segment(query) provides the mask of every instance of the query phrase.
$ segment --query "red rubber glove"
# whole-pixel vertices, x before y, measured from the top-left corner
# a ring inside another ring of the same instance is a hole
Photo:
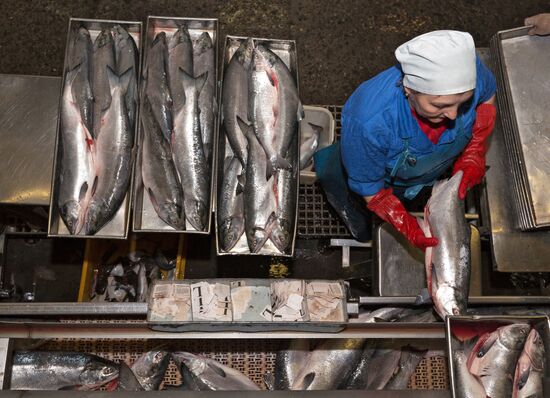
[[[397,197],[393,195],[391,187],[390,189],[383,189],[374,196],[368,203],[367,208],[372,211],[382,219],[392,225],[402,234],[408,239],[410,243],[424,251],[428,247],[435,246],[439,243],[435,237],[430,238],[426,237],[419,225],[415,217],[409,214]]]
[[[485,155],[487,151],[487,139],[493,130],[496,118],[496,106],[485,103],[478,106],[476,110],[477,116],[472,131],[472,138],[454,165],[453,171],[453,175],[462,170],[463,174],[458,193],[461,200],[465,198],[467,190],[480,183],[485,174]]]

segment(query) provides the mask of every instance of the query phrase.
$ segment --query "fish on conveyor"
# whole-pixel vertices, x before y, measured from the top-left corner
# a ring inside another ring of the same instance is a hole
[[[10,390],[54,390],[67,389],[90,390],[98,388],[116,379],[119,373],[117,364],[97,356],[84,353],[70,352],[60,352],[35,351],[31,352],[14,352],[12,364]]]
[[[407,389],[408,382],[415,371],[418,365],[424,357],[427,351],[419,351],[409,347],[403,347],[401,350],[401,356],[397,367],[395,370],[393,375],[389,381],[383,388],[387,390],[402,390]]]
[[[242,165],[237,157],[227,158],[225,163],[222,186],[219,190],[217,217],[219,236],[222,250],[226,252],[230,251],[235,245],[245,231],[244,204],[244,195],[242,190],[239,186],[238,176],[242,175],[243,169]]]
[[[172,36],[168,43],[168,57],[167,61],[170,91],[173,103],[173,114],[178,113],[185,103],[186,98],[179,71],[181,69],[190,76],[199,76],[194,73],[193,44],[187,28],[183,23]]]
[[[90,133],[81,117],[81,112],[77,105],[78,101],[74,94],[73,84],[82,72],[83,64],[79,64],[76,68],[67,73],[62,95],[60,127],[61,138],[60,143],[60,153],[59,192],[57,200],[60,215],[71,234],[79,234],[84,224],[84,219],[92,191],[94,179],[94,159],[96,149]]]
[[[470,373],[477,377],[484,387],[487,396],[493,398],[498,398],[511,397],[513,388],[513,380],[516,368],[517,361],[520,355],[531,328],[528,324],[517,323],[500,327],[493,332],[487,332],[480,337],[469,356],[467,364]]]
[[[159,217],[167,224],[178,230],[185,229],[185,220],[183,212],[183,192],[173,160],[170,144],[163,136],[161,128],[155,118],[149,98],[145,97],[141,118],[143,130],[142,156],[141,167],[144,190],[148,195]]]
[[[71,86],[73,98],[81,114],[81,119],[85,125],[86,129],[91,133],[93,128],[93,113],[94,101],[91,83],[91,76],[93,45],[88,30],[84,27],[79,27],[78,30],[72,33],[72,40],[69,45],[68,60],[68,71],[74,70],[79,66],[79,70],[75,77]]]
[[[93,48],[91,83],[94,100],[93,113],[93,128],[91,132],[95,140],[97,139],[102,125],[102,119],[105,113],[109,108],[111,104],[111,92],[108,75],[108,67],[112,70],[116,70],[115,50],[114,39],[110,29],[105,27],[97,37],[94,43]]]
[[[183,386],[187,389],[197,391],[207,391],[211,390],[218,391],[236,391],[259,390],[259,387],[242,373],[218,362],[207,358],[184,352],[173,352],[172,357],[182,375],[183,381]]]
[[[266,153],[269,161],[266,177],[269,178],[278,169],[291,169],[292,165],[285,157],[292,139],[297,133],[298,122],[303,118],[303,110],[299,98],[296,83],[289,69],[279,57],[266,47],[258,44],[254,49],[249,76],[249,115],[254,127],[254,131]]]
[[[365,339],[327,339],[312,351],[307,362],[291,387],[292,390],[332,390],[336,388],[342,380],[347,379],[356,367],[362,355]]]
[[[144,94],[148,97],[155,117],[167,141],[171,143],[173,132],[173,125],[172,108],[173,102],[169,86],[168,65],[168,51],[165,32],[160,32],[155,37],[148,52],[143,74],[144,80]]]
[[[121,75],[130,69],[130,82],[124,98],[132,131],[136,121],[136,112],[138,101],[137,75],[138,71],[138,50],[135,42],[131,35],[120,25],[116,24],[112,29],[115,46],[116,74]]]
[[[308,123],[312,131],[311,136],[301,143],[300,148],[300,170],[302,170],[310,165],[314,154],[318,149],[320,137],[323,131],[323,127],[316,125],[312,123]]]
[[[150,391],[158,390],[163,380],[169,364],[170,356],[170,352],[160,349],[154,349],[144,354],[132,364],[131,369],[145,391]]]
[[[217,112],[217,105],[215,101],[216,85],[215,86],[216,72],[215,50],[209,32],[203,32],[199,37],[193,47],[193,65],[194,75],[197,76],[207,73],[207,80],[199,96],[200,122],[203,145],[205,156],[209,163],[212,153],[215,116]]]
[[[544,344],[540,335],[536,329],[532,329],[528,337],[522,352],[517,363],[513,387],[513,398],[543,398],[543,383],[546,358]]]
[[[274,190],[274,183],[275,175],[266,180],[266,172],[268,165],[268,160],[264,151],[253,131],[252,127],[245,124],[239,117],[238,122],[242,131],[244,131],[248,142],[248,158],[245,175],[246,179],[244,189],[245,231],[249,247],[252,253],[258,253],[270,236],[276,218],[275,214],[277,209],[277,199]]]
[[[127,194],[132,172],[132,154],[134,138],[134,134],[130,127],[124,99],[131,75],[128,71],[118,77],[114,71],[108,68],[108,77],[112,100],[108,110],[104,113],[99,136],[95,141],[97,153],[95,165],[95,171],[94,192],[89,204],[85,219],[85,228],[86,234],[94,234],[102,228],[117,212]]]
[[[285,348],[277,352],[275,362],[274,379],[273,388],[276,390],[289,390],[299,375],[304,369],[308,361],[310,353],[309,348],[310,344],[308,340],[304,339],[292,339],[286,346]]]
[[[185,97],[185,103],[174,116],[174,133],[172,141],[172,151],[174,162],[180,178],[184,194],[184,208],[186,220],[198,231],[205,231],[209,220],[210,180],[210,169],[203,151],[202,138],[200,128],[198,99],[201,91],[207,79],[207,74],[194,78],[180,69],[180,82],[183,86]]]
[[[225,128],[228,141],[233,152],[239,159],[244,168],[246,168],[247,162],[247,141],[245,135],[245,131],[242,131],[237,120],[238,117],[243,121],[248,122],[249,102],[248,72],[250,68],[254,44],[252,39],[250,38],[242,42],[232,57],[225,71],[223,80],[222,105],[223,124]]]
[[[464,201],[458,198],[458,190],[463,174],[460,170],[452,178],[437,182],[433,189],[432,194],[425,208],[424,222],[419,222],[426,236],[430,237],[435,236],[439,242],[437,246],[426,248],[425,259],[428,291],[438,314],[444,319],[446,315],[456,315],[465,314],[469,295],[470,273],[470,228],[464,216]]]

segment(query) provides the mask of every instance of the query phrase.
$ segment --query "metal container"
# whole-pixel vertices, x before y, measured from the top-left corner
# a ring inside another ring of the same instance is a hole
[[[487,331],[494,326],[494,329],[506,325],[516,323],[527,323],[537,330],[543,340],[546,354],[545,369],[545,375],[546,383],[544,380],[546,394],[548,394],[547,388],[550,375],[550,321],[548,317],[544,316],[448,316],[446,319],[446,334],[449,372],[451,381],[451,387],[453,398],[460,398],[464,396],[458,391],[457,382],[457,365],[453,359],[453,353],[461,348],[461,343],[455,336],[453,332],[457,329],[466,330],[471,330],[477,328],[480,330]]]
[[[133,172],[130,180],[129,187],[125,198],[120,207],[111,220],[104,225],[95,235],[71,235],[61,218],[58,210],[57,199],[59,191],[60,155],[60,143],[61,139],[60,128],[60,118],[58,118],[54,162],[52,177],[52,187],[51,191],[49,217],[48,236],[56,237],[61,236],[65,237],[86,238],[100,238],[123,239],[127,237],[129,228],[133,180]],[[69,26],[66,45],[63,79],[60,96],[60,112],[63,91],[67,69],[68,54],[71,35],[75,27],[84,26],[89,32],[93,42],[103,28],[110,27],[118,24],[125,28],[132,37],[140,54],[141,50],[142,22],[136,22],[109,20],[77,19],[71,18],[69,22]],[[136,119],[134,135],[134,152],[138,141],[137,130],[137,122],[139,115],[136,111]],[[139,66],[141,63],[139,59],[137,76],[139,76]]]
[[[177,230],[160,219],[155,210],[148,195],[144,193],[141,170],[142,164],[142,146],[140,141],[135,169],[134,203],[133,224],[133,232],[161,232],[168,233],[172,232],[185,233],[210,234],[211,226],[211,214],[213,210],[213,204],[212,195],[215,195],[215,162],[216,156],[214,147],[210,164],[211,169],[210,178],[210,199],[208,205],[208,214],[207,229],[203,231],[196,231],[188,222],[185,230]],[[218,63],[218,19],[180,18],[148,16],[144,45],[144,66],[146,61],[148,51],[156,35],[161,32],[165,32],[168,39],[175,33],[180,25],[186,24],[193,43],[202,34],[206,32],[210,35],[214,46],[215,62],[216,67]],[[215,84],[215,92],[214,103],[218,104],[217,86],[218,76],[216,75],[214,80]],[[217,140],[217,128],[214,128],[212,141],[215,148]],[[139,123],[140,139],[143,140],[143,132]],[[218,124],[217,112],[215,114],[214,127]]]
[[[335,121],[331,112],[325,108],[321,107],[304,105],[304,118],[300,123],[300,142],[301,144],[311,136],[311,128],[308,123],[314,124],[323,128],[321,135],[320,134],[317,150],[330,146],[335,141]],[[310,185],[315,183],[316,179],[316,174],[314,170],[314,164],[312,163],[300,171],[300,183]]]
[[[218,255],[266,255],[275,256],[292,257],[294,253],[298,214],[298,194],[299,176],[296,172],[296,180],[293,187],[296,198],[296,204],[295,215],[293,219],[292,236],[292,242],[289,249],[285,253],[281,253],[269,239],[258,253],[251,253],[249,249],[245,232],[241,237],[233,249],[227,253],[223,251],[220,244],[219,233],[220,229],[216,217],[216,246]],[[296,42],[292,40],[282,40],[258,38],[253,38],[255,43],[262,44],[266,46],[278,56],[279,56],[289,69],[295,80],[298,93],[299,89],[297,52]],[[231,152],[221,116],[218,121],[218,130],[217,153],[216,179],[217,187],[221,187],[224,175],[223,165],[226,154]],[[247,37],[227,35],[225,42],[223,56],[223,70],[227,67],[233,55],[241,43],[247,39]],[[299,130],[297,126],[295,134],[289,148],[289,152],[295,150],[296,160],[292,170],[299,170]],[[220,100],[218,109],[222,109],[222,93],[220,90]],[[217,191],[216,196],[216,210],[218,207],[219,196]],[[223,87],[223,71],[221,78],[222,83],[219,88]]]

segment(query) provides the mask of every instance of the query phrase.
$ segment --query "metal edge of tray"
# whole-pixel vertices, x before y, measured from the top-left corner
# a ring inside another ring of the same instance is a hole
[[[470,296],[468,303],[473,306],[480,305],[550,305],[550,296]],[[394,296],[361,296],[359,299],[359,305],[380,306],[390,305],[394,306],[398,305],[410,306],[415,305],[417,297],[415,296],[404,296],[400,297]]]

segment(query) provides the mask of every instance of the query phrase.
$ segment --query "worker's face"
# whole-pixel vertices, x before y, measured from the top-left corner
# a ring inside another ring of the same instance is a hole
[[[457,116],[459,107],[471,99],[473,95],[473,90],[462,93],[450,95],[432,95],[421,93],[405,87],[405,92],[408,96],[409,103],[413,107],[417,114],[433,123],[440,123],[447,119],[455,120]]]

